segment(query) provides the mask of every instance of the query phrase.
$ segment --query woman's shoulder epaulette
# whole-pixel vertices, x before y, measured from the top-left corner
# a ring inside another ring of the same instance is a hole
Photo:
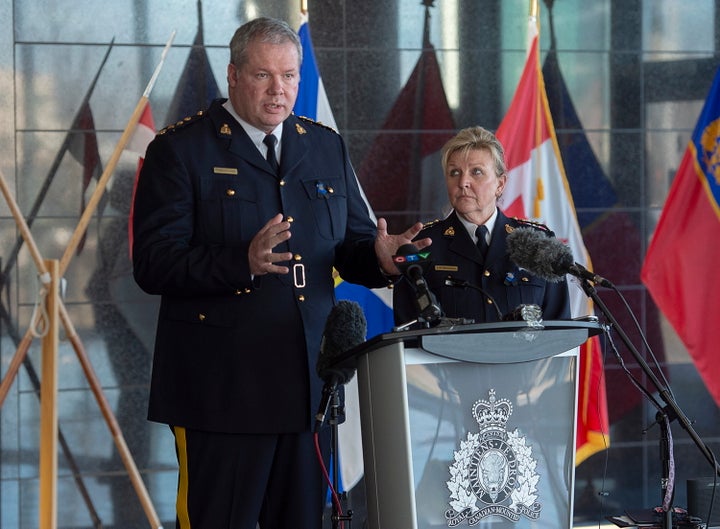
[[[296,117],[306,123],[309,123],[323,128],[338,134],[338,131],[331,127],[330,126],[318,121],[312,119],[308,117],[304,116],[297,115]]]
[[[179,121],[175,123],[169,125],[164,128],[157,133],[158,135],[162,135],[179,130],[192,123],[195,122],[203,116],[206,112],[201,110],[196,113],[195,115],[186,117]]]
[[[551,231],[549,227],[542,223],[523,218],[516,217],[512,217],[513,220],[517,222],[520,226],[531,227],[542,231],[549,232]]]
[[[423,225],[423,229],[427,229],[441,222],[441,219],[434,219],[434,220],[426,222]]]

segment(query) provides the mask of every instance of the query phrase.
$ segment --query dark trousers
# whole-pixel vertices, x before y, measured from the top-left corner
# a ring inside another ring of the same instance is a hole
[[[317,457],[312,433],[282,434],[231,434],[207,432],[173,427],[179,466],[176,529],[256,529],[258,523],[261,529],[321,529],[327,488]],[[326,465],[329,454],[330,438],[329,429],[324,429],[320,434],[320,445]]]

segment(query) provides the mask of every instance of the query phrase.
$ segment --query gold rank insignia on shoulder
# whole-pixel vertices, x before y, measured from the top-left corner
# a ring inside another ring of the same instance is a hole
[[[321,122],[317,121],[305,116],[299,116],[298,114],[297,118],[307,123],[313,124],[319,126],[323,128],[331,131],[337,134],[338,132],[333,128]]]
[[[232,132],[228,124],[224,122],[220,129],[219,133],[222,135],[231,136]]]
[[[307,133],[307,132],[301,125],[296,123],[296,125],[295,125],[297,133],[302,135]]]
[[[169,125],[164,128],[157,133],[159,135],[163,135],[170,132],[173,132],[181,128],[190,123],[194,122],[203,115],[203,111],[199,111],[193,116],[188,116],[177,122]]]
[[[514,220],[522,224],[528,225],[544,231],[550,231],[549,227],[545,224],[528,219],[516,217],[513,217]]]
[[[453,237],[456,235],[455,230],[453,226],[451,226],[447,228],[443,233],[444,236]]]

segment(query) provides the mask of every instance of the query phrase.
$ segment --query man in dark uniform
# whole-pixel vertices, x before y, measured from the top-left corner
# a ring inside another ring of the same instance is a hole
[[[507,178],[503,147],[492,133],[481,127],[471,127],[461,131],[444,146],[442,152],[442,163],[450,203],[453,209],[446,218],[426,225],[417,238],[431,238],[432,244],[427,250],[430,254],[424,275],[430,290],[436,297],[445,317],[473,319],[476,323],[497,321],[521,305],[538,305],[542,310],[542,318],[546,320],[566,319],[571,317],[567,281],[551,283],[538,278],[517,267],[507,256],[506,238],[514,229],[522,227],[540,230],[549,236],[555,236],[545,225],[508,217],[497,207],[497,201],[502,194]],[[401,325],[417,318],[416,298],[411,281],[402,281],[395,288],[393,301],[396,324]]]
[[[170,424],[175,436],[179,465],[177,527],[211,529],[286,529],[320,529],[325,489],[315,453],[312,428],[323,386],[315,371],[325,320],[334,303],[333,266],[348,281],[376,288],[388,283],[387,275],[398,274],[391,257],[398,247],[415,237],[423,225],[419,223],[400,235],[388,235],[384,218],[375,226],[364,201],[341,137],[334,130],[291,114],[297,93],[302,49],[296,33],[283,21],[260,17],[238,28],[230,44],[231,60],[227,70],[229,101],[215,101],[207,111],[163,130],[148,147],[137,190],[134,213],[134,277],[146,292],[161,295],[149,405],[149,420]]]

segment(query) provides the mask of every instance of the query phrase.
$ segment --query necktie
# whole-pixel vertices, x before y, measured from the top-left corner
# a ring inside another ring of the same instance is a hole
[[[488,245],[486,237],[488,230],[485,225],[481,225],[476,228],[475,234],[478,238],[477,243],[478,248],[484,260],[487,253]]]
[[[268,134],[263,138],[263,142],[267,147],[267,151],[266,158],[270,166],[275,174],[277,175],[279,171],[279,165],[277,160],[275,151],[275,147],[277,140],[276,136],[272,134]]]

